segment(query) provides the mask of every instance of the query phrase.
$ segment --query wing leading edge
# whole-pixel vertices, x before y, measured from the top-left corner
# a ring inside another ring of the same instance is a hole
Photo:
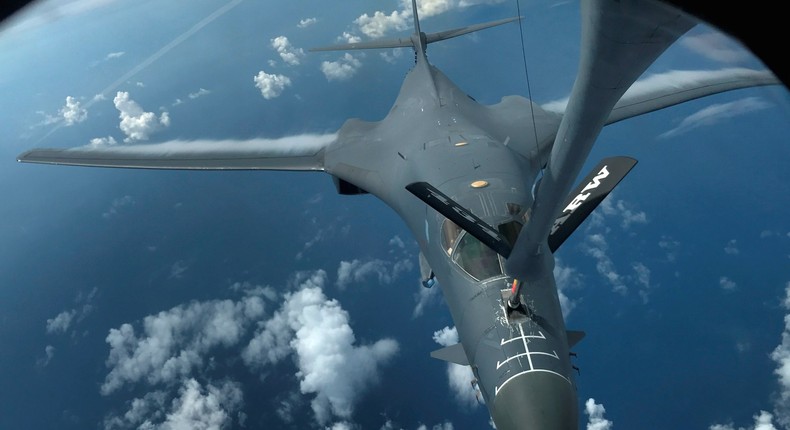
[[[276,139],[256,139],[241,141],[228,140],[220,141],[175,141],[153,144],[121,145],[91,145],[66,149],[35,149],[21,154],[18,158],[18,162],[97,167],[155,169],[212,170],[269,170],[324,171],[324,148],[337,139],[333,133],[327,135],[305,135]]]

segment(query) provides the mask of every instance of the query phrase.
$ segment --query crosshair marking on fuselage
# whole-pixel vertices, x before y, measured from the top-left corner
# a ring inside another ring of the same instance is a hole
[[[557,360],[557,365],[561,364],[558,354],[553,349],[551,352],[541,351],[530,351],[529,344],[530,340],[546,340],[545,335],[540,331],[535,335],[525,335],[522,324],[518,324],[520,335],[508,339],[502,338],[499,345],[503,346],[519,340],[525,351],[507,357],[504,361],[497,361],[497,370],[501,367],[512,360],[526,357],[528,362],[528,368],[511,376],[500,385],[495,387],[495,396],[501,388],[514,378],[520,375],[533,372],[540,372],[551,373],[561,377],[571,384],[569,378],[556,371],[546,368],[536,368],[532,358],[533,355],[547,356]]]

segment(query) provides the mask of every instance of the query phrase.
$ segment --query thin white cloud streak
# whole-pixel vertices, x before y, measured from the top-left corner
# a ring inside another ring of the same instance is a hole
[[[558,292],[562,313],[564,318],[567,318],[576,305],[577,304],[564,293],[569,289],[580,285],[579,275],[577,271],[570,267],[563,265],[561,261],[557,258],[553,272]]]
[[[198,155],[231,155],[235,154],[251,156],[287,156],[312,155],[335,140],[337,134],[305,134],[274,139],[260,138],[241,140],[194,140],[188,141],[174,140],[150,144],[118,145],[88,145],[70,149],[74,151],[103,152],[108,153],[147,156],[170,156],[177,155],[181,156]]]
[[[585,413],[589,418],[587,425],[587,430],[609,430],[613,428],[613,423],[610,421],[604,418],[605,410],[604,406],[595,402],[594,398],[589,398],[585,403]]]
[[[747,97],[733,102],[714,104],[700,110],[683,119],[679,125],[675,128],[659,135],[659,138],[667,138],[677,136],[698,128],[702,127],[715,125],[725,120],[772,107],[771,104],[756,97]]]
[[[471,367],[447,362],[447,370],[448,382],[450,390],[459,404],[465,407],[474,408],[478,406],[482,399],[478,391],[471,383],[476,379]],[[436,343],[445,347],[459,343],[459,339],[456,327],[445,327],[433,333],[433,339]]]
[[[751,58],[750,53],[735,41],[722,33],[716,32],[709,32],[707,33],[687,36],[680,39],[679,44],[684,47],[694,52],[712,60],[724,63],[736,63],[745,61]]]
[[[602,276],[612,285],[613,291],[623,294],[627,293],[627,287],[622,276],[617,271],[612,260],[608,255],[608,245],[605,237],[601,234],[593,234],[587,236],[584,245],[584,252],[593,257],[596,261],[596,271]]]

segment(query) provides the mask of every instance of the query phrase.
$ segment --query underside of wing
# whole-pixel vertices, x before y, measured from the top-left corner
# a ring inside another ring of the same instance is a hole
[[[156,169],[213,170],[271,170],[324,171],[324,148],[334,141],[337,136],[330,135],[304,135],[275,139],[173,141],[152,144],[116,145],[99,144],[65,149],[35,149],[21,154],[18,158],[19,162],[99,167]]]

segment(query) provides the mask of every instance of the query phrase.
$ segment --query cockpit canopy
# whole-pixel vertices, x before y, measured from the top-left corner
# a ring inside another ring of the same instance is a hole
[[[442,242],[443,248],[452,261],[468,275],[479,281],[498,276],[503,275],[503,263],[497,253],[470,234],[448,219],[445,219],[442,225]]]

